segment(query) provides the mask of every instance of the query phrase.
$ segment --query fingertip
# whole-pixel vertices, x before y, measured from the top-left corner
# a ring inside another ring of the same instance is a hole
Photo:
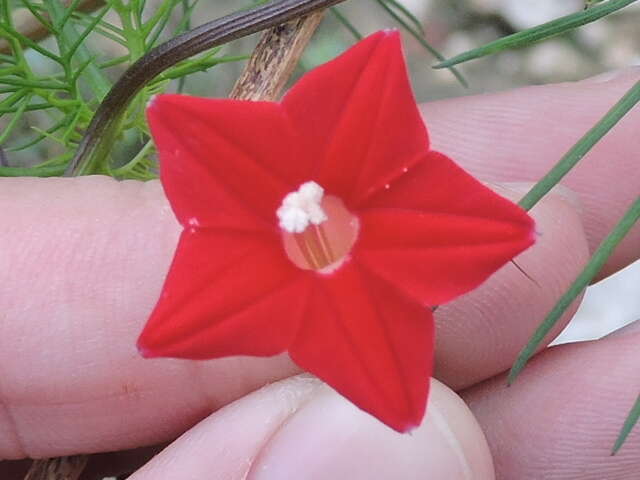
[[[445,153],[482,180],[497,182],[537,182],[573,147],[640,78],[640,68],[631,68],[587,81],[520,88],[504,92],[448,99],[425,104],[421,109],[430,131],[433,147]],[[640,137],[636,134],[640,111],[634,109],[612,128],[610,132],[589,151],[562,181],[577,194],[583,207],[581,214],[590,249],[594,250],[622,216],[637,195],[640,182],[637,172],[637,152],[640,147]],[[610,275],[639,257],[640,228],[634,228],[621,243],[603,268],[601,275]]]
[[[136,480],[177,478],[177,474],[198,478],[215,473],[216,478],[259,480],[302,478],[308,480],[333,478],[338,479],[440,478],[450,480],[494,480],[492,459],[484,436],[472,414],[462,400],[444,385],[434,380],[426,417],[420,426],[409,434],[400,434],[358,409],[332,390],[306,375],[285,380],[264,388],[219,411],[186,434],[132,478]]]
[[[544,317],[579,274],[589,257],[589,251],[580,216],[568,198],[571,194],[567,189],[551,192],[529,212],[536,222],[536,243],[497,272],[477,289],[454,301],[439,308],[436,317],[436,376],[458,391],[508,369]],[[513,201],[519,200],[532,184],[509,184],[489,183],[490,188]],[[544,341],[541,348],[552,340],[567,323],[578,305],[573,303]]]
[[[311,400],[282,426],[264,447],[253,465],[247,478],[251,480],[266,480],[286,478],[324,479],[329,478],[343,479],[352,478],[382,479],[395,478],[444,478],[451,480],[475,478],[480,480],[493,479],[492,460],[482,431],[464,403],[459,397],[440,382],[434,380],[426,415],[421,425],[409,432],[402,434],[394,431],[352,405],[327,387],[319,388]]]
[[[548,349],[532,359],[513,385],[507,389],[504,374],[467,389],[463,395],[484,429],[493,453],[498,478],[617,479],[636,479],[640,462],[640,431],[634,429],[621,450],[612,458],[611,451],[627,416],[636,400],[640,382],[637,373],[638,355],[637,336],[632,333],[594,341],[565,344]]]

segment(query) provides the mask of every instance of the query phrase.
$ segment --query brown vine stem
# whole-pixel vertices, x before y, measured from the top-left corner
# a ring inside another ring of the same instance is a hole
[[[41,23],[26,9],[20,10],[15,14],[14,19],[16,30],[26,37],[37,42],[51,35],[51,32]],[[77,11],[88,13],[96,10],[105,4],[105,0],[82,0],[76,8]],[[9,55],[13,52],[10,45],[7,41],[0,39],[0,54],[5,54]],[[64,0],[65,7],[72,3],[72,0]]]
[[[304,50],[324,16],[324,10],[319,10],[304,16],[271,28],[264,33],[252,55],[245,69],[236,83],[229,98],[258,101],[272,101],[278,98],[290,77]],[[88,456],[80,455],[79,456],[54,458],[34,461],[24,480],[78,480],[88,461]]]
[[[99,106],[76,151],[75,155],[66,168],[65,176],[77,176],[93,172],[101,164],[106,162],[117,124],[132,99],[148,82],[167,69],[185,59],[211,48],[248,35],[269,29],[320,10],[327,8],[346,0],[273,0],[248,10],[243,10],[204,24],[180,35],[151,50],[130,67],[115,84]]]

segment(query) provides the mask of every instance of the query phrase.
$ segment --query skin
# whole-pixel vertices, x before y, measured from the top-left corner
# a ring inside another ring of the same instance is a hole
[[[504,373],[534,328],[583,266],[595,246],[640,191],[638,164],[640,111],[634,111],[563,182],[566,187],[546,197],[532,212],[537,221],[538,243],[516,260],[540,285],[536,285],[509,264],[477,290],[437,310],[436,372],[426,419],[411,435],[397,435],[307,375],[301,375],[285,355],[273,358],[235,358],[202,362],[139,358],[134,342],[157,298],[180,231],[158,183],[117,182],[103,177],[72,179],[1,179],[0,192],[4,228],[0,230],[0,271],[7,272],[0,293],[0,339],[0,459],[0,479],[22,478],[27,463],[18,459],[95,452],[117,452],[93,456],[84,479],[138,468],[134,480],[217,478],[224,479],[338,478],[549,479],[635,479],[640,465],[640,435],[636,429],[616,458],[608,455],[622,423],[640,388],[637,366],[640,359],[640,324],[601,340],[550,348],[534,358],[514,386],[506,388]],[[606,78],[435,102],[422,107],[435,149],[445,152],[505,196],[516,199],[541,175],[640,77],[638,70],[628,70]],[[633,262],[640,253],[640,229],[636,226],[603,270],[602,278]]]

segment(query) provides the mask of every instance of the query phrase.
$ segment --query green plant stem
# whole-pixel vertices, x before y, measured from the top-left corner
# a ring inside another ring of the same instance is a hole
[[[225,63],[234,62],[248,59],[249,55],[241,55],[237,56],[231,56],[215,58],[204,59],[194,64],[180,65],[172,68],[158,75],[152,82],[171,80],[181,78],[185,78],[185,76],[196,72],[203,72],[214,66]]]
[[[509,374],[508,379],[509,384],[513,383],[528,361],[533,355],[542,341],[569,306],[590,283],[603,266],[615,248],[626,235],[640,217],[640,196],[638,196],[619,222],[601,243],[583,270],[569,288],[561,297],[548,315],[536,330],[525,347],[520,353]]]
[[[505,50],[523,47],[564,33],[586,24],[593,22],[627,6],[638,0],[610,0],[589,8],[516,33],[499,39],[463,53],[437,64],[432,68],[448,68],[454,65],[500,52]]]
[[[640,418],[640,395],[639,395],[626,420],[624,424],[616,441],[612,450],[612,455],[615,455],[623,445],[631,431]]]
[[[625,94],[605,115],[601,120],[595,124],[561,159],[519,202],[522,208],[529,210],[561,180],[593,147],[603,137],[640,101],[640,81],[637,81]]]
[[[423,47],[439,60],[444,60],[444,56],[426,40],[422,31],[423,30],[417,30],[406,22],[390,5],[394,5],[397,9],[397,2],[389,2],[389,0],[375,0],[380,6],[383,9],[395,20],[403,26]],[[468,88],[468,83],[462,74],[454,67],[447,67],[463,87]],[[413,23],[417,20],[411,15],[408,20]],[[399,10],[404,13],[407,12],[406,8]]]
[[[121,0],[115,0],[111,3],[114,9],[119,16],[122,28],[122,34],[126,41],[125,43],[129,49],[130,59],[133,61],[137,60],[144,55],[146,51],[144,37],[143,38],[144,33],[141,29],[134,26],[132,17],[133,13],[134,4],[130,2],[125,3]],[[162,2],[162,6],[167,5],[167,2]]]
[[[363,35],[351,22],[337,7],[331,7],[331,12],[337,19],[353,36],[358,41],[363,39]]]
[[[56,166],[22,167],[16,167],[0,166],[0,177],[59,177],[64,173],[65,165],[54,165]]]

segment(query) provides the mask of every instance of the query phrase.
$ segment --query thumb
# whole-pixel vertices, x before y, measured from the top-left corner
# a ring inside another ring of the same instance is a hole
[[[444,385],[433,379],[427,413],[422,425],[410,434],[399,434],[358,409],[330,389],[311,377],[303,375],[272,384],[223,408],[186,433],[134,475],[131,480],[159,480],[181,478],[213,478],[259,480],[303,478],[307,480],[364,478],[368,479],[425,478],[456,480],[469,479],[494,480],[493,466],[486,440],[476,421],[462,400]]]

